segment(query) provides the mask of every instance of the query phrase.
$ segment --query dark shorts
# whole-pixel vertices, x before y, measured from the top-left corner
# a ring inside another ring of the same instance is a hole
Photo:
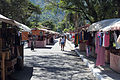
[[[61,42],[61,45],[64,45],[64,42]]]

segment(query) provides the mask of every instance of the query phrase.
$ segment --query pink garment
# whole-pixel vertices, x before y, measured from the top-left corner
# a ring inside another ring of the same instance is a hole
[[[99,39],[97,33],[96,36],[96,51],[97,55],[96,66],[105,65],[105,57],[104,59],[105,53],[105,48],[101,46],[99,46]]]
[[[87,54],[85,55],[89,56],[88,53],[88,48],[86,48],[86,52]]]
[[[109,42],[110,38],[110,33],[109,32],[105,32],[105,36],[104,39],[105,37],[104,42],[104,47],[109,47],[109,44],[110,40]]]
[[[95,38],[95,45],[96,49],[95,47],[95,52],[98,53],[99,43],[98,38],[99,40],[98,35],[98,33],[96,33]]]
[[[89,52],[88,45],[86,45],[86,55],[89,56]]]

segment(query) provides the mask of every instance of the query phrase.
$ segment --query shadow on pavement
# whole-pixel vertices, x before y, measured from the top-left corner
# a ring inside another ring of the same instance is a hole
[[[53,47],[36,47],[38,48],[33,48],[36,49],[51,49]],[[26,47],[25,49],[30,49],[30,47]]]
[[[9,76],[7,80],[31,80],[31,78],[33,74],[33,67],[28,67],[26,66],[22,69],[24,70],[19,71],[15,71],[11,76]]]
[[[25,65],[27,66],[31,66],[35,67],[33,69],[33,74],[32,79],[35,80],[78,80],[83,79],[88,80],[92,79],[90,80],[95,80],[92,76],[89,69],[88,69],[86,65],[81,62],[81,60],[76,54],[74,51],[63,51],[62,53],[60,52],[55,53],[57,54],[52,54],[55,52],[40,53],[45,55],[34,55],[30,56],[30,55],[25,56]],[[23,80],[22,78],[21,80]],[[27,78],[26,80],[28,80]]]
[[[77,54],[72,51],[73,53],[75,54],[72,54],[70,53],[71,51],[63,51],[68,53],[62,53],[69,56],[72,56],[79,57]]]

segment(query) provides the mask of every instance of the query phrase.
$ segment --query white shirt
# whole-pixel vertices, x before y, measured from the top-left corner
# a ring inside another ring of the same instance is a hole
[[[62,37],[61,42],[65,42],[65,38],[63,38]]]

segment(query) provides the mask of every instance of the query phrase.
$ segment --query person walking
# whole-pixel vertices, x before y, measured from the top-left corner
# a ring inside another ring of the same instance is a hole
[[[59,42],[61,45],[61,50],[64,51],[65,41],[65,37],[63,35],[61,39],[60,37],[60,42]]]

